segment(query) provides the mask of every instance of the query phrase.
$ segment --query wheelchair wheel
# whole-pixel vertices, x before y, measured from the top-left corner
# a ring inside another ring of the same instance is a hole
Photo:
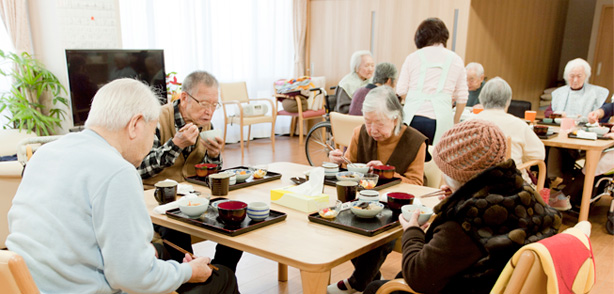
[[[305,144],[305,148],[306,156],[308,161],[311,166],[318,166],[322,164],[322,162],[328,161],[328,155],[331,150],[326,145],[334,146],[331,125],[329,121],[324,121],[316,124],[309,132],[306,138]]]

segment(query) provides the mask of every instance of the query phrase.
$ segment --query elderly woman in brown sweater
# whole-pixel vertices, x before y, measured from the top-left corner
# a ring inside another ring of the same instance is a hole
[[[395,176],[401,178],[403,182],[419,185],[423,184],[423,171],[426,153],[426,137],[416,130],[403,124],[403,109],[393,89],[384,85],[371,90],[365,98],[362,108],[365,124],[354,129],[353,137],[345,153],[346,157],[353,162],[366,163],[370,166],[386,164],[395,166],[396,171]],[[348,278],[328,286],[327,293],[353,293],[364,290],[368,283],[380,277],[379,269],[392,249],[395,241],[383,245],[351,260],[355,268],[353,274]],[[329,160],[339,164],[343,163],[342,150],[334,150],[329,153]]]
[[[378,165],[388,164],[394,166],[396,171],[395,176],[407,183],[419,185],[423,185],[423,177],[424,163],[427,156],[426,147],[426,137],[416,130],[403,124],[403,110],[393,89],[388,86],[380,86],[370,91],[365,98],[362,109],[365,124],[354,129],[352,139],[345,153],[339,149],[329,152],[329,161],[339,164],[344,164],[343,155],[352,162],[365,163],[371,167]]]
[[[406,221],[401,215],[399,219],[404,231],[402,237],[402,270],[398,277],[402,277],[413,290],[420,293],[489,293],[507,262],[520,247],[556,234],[561,224],[560,213],[547,205],[531,186],[525,184],[512,159],[506,159],[506,137],[500,129],[491,122],[475,119],[458,124],[443,134],[433,153],[434,160],[443,173],[447,186],[453,193],[438,204],[434,210],[436,217],[425,233],[418,223],[419,211]],[[375,281],[368,285],[363,294],[373,294],[386,281]]]

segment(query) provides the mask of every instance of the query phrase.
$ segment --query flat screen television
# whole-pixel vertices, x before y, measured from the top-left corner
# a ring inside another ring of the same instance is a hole
[[[163,50],[100,50],[90,49],[86,50],[68,49],[66,55],[73,120],[75,126],[81,126],[85,123],[91,104],[92,99],[99,88],[111,81],[120,78],[135,78],[153,87],[159,95],[161,104],[166,103],[166,85]]]

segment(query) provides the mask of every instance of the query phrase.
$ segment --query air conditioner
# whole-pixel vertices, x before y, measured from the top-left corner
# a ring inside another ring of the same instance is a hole
[[[243,110],[243,115],[246,116],[260,116],[265,115],[268,111],[268,106],[265,104],[246,104],[242,106]]]

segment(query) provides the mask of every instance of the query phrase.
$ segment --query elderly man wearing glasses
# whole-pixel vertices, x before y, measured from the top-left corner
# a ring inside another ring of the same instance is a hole
[[[215,77],[206,71],[195,71],[188,75],[183,82],[183,91],[179,99],[170,104],[162,106],[160,118],[155,133],[153,146],[138,168],[145,188],[152,188],[156,182],[167,179],[172,179],[178,182],[183,182],[187,177],[195,174],[194,165],[201,163],[216,163],[221,167],[222,162],[221,149],[224,143],[222,138],[204,140],[198,135],[201,131],[213,129],[211,122],[213,114],[220,106],[218,102],[219,91],[218,93],[219,84]],[[234,272],[243,252],[218,243],[214,258],[215,262],[226,266]],[[193,252],[190,235],[155,225],[155,229],[163,239],[167,239],[188,251]],[[165,246],[172,259],[183,260],[183,254],[172,248]]]

